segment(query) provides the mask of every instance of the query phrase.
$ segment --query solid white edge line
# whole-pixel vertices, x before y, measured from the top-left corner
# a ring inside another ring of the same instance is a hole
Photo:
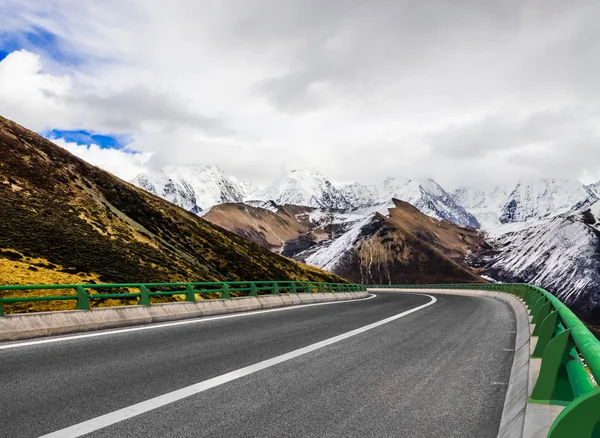
[[[429,294],[418,294],[427,296],[432,299],[427,303],[379,321],[345,333],[267,360],[230,372],[139,403],[115,411],[42,436],[39,438],[75,438],[98,430],[188,397],[281,363],[333,344],[365,332],[408,315],[434,304],[438,300]]]
[[[362,302],[376,297],[376,294],[372,294],[367,298],[351,300],[344,300],[319,303],[292,305],[272,309],[248,311],[217,316],[200,317],[172,322],[158,323],[121,329],[112,329],[108,331],[103,331],[42,339],[6,344],[0,344],[0,350],[51,343],[111,335],[146,330],[168,327],[198,323],[216,320],[247,316],[259,314],[317,306],[335,304]]]

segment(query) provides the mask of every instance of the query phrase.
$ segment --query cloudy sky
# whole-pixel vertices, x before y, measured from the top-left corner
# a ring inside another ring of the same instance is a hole
[[[44,0],[0,0],[0,114],[43,134],[83,158],[128,180],[142,171],[170,164],[211,163],[245,180],[263,184],[294,168],[317,170],[337,181],[375,182],[388,175],[411,178],[431,177],[450,188],[466,183],[486,185],[522,178],[552,177],[577,179],[586,183],[600,181],[600,1],[538,0],[534,1],[438,0],[187,0]]]

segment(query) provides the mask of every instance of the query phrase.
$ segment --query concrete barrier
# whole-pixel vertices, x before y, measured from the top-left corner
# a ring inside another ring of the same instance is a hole
[[[272,295],[267,295],[219,300],[206,300],[195,302],[185,302],[158,304],[150,306],[131,306],[96,308],[92,310],[79,310],[8,315],[0,318],[0,341],[11,341],[65,334],[171,321],[223,314],[241,312],[312,303],[359,299],[369,297],[369,292],[345,292],[341,293],[307,293]]]
[[[516,325],[515,351],[500,427],[498,437],[503,438],[510,438],[523,437],[528,399],[530,348],[530,328],[528,311],[524,303],[513,295],[501,292],[478,290],[448,289],[371,289],[372,292],[383,291],[444,294],[489,297],[502,301],[509,305],[515,315]]]

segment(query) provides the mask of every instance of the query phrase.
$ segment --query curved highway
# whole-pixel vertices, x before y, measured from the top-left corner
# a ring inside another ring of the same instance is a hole
[[[513,314],[506,304],[491,298],[377,291],[374,298],[217,317],[14,344],[0,344],[0,435],[10,437],[309,437],[496,437],[498,430],[513,356],[515,323]]]

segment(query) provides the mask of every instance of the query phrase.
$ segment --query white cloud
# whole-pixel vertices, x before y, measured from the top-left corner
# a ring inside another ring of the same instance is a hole
[[[387,1],[250,0],[213,2],[141,0],[106,0],[101,3],[66,0],[48,0],[43,8],[34,0],[4,0],[10,30],[43,27],[69,43],[62,48],[74,51],[83,62],[60,69],[48,55],[13,54],[0,63],[7,76],[0,84],[0,113],[34,129],[86,129],[102,133],[126,133],[133,137],[132,150],[156,153],[147,165],[212,163],[260,185],[288,169],[303,167],[318,170],[336,180],[358,179],[370,183],[386,175],[421,178],[429,175],[444,184],[484,183],[537,175],[600,180],[599,159],[600,135],[595,128],[598,113],[581,109],[600,99],[600,39],[596,37],[600,3],[593,0],[575,0],[569,3],[552,0],[485,2],[431,0]],[[529,116],[536,114],[557,114],[549,123],[566,129],[554,135],[552,129],[530,124]],[[573,123],[571,109],[580,118]]]
[[[72,126],[76,119],[73,109],[63,99],[72,91],[72,79],[67,76],[56,76],[42,72],[42,62],[40,56],[21,49],[11,53],[0,62],[0,113],[4,116],[19,122],[28,128],[38,131],[59,126]]]
[[[139,174],[148,171],[147,164],[153,154],[151,152],[139,153],[130,152],[116,149],[104,149],[95,144],[87,145],[79,145],[75,143],[66,141],[62,138],[50,140],[54,143],[62,147],[71,153],[91,164],[106,170],[119,177],[124,180],[129,181]]]

